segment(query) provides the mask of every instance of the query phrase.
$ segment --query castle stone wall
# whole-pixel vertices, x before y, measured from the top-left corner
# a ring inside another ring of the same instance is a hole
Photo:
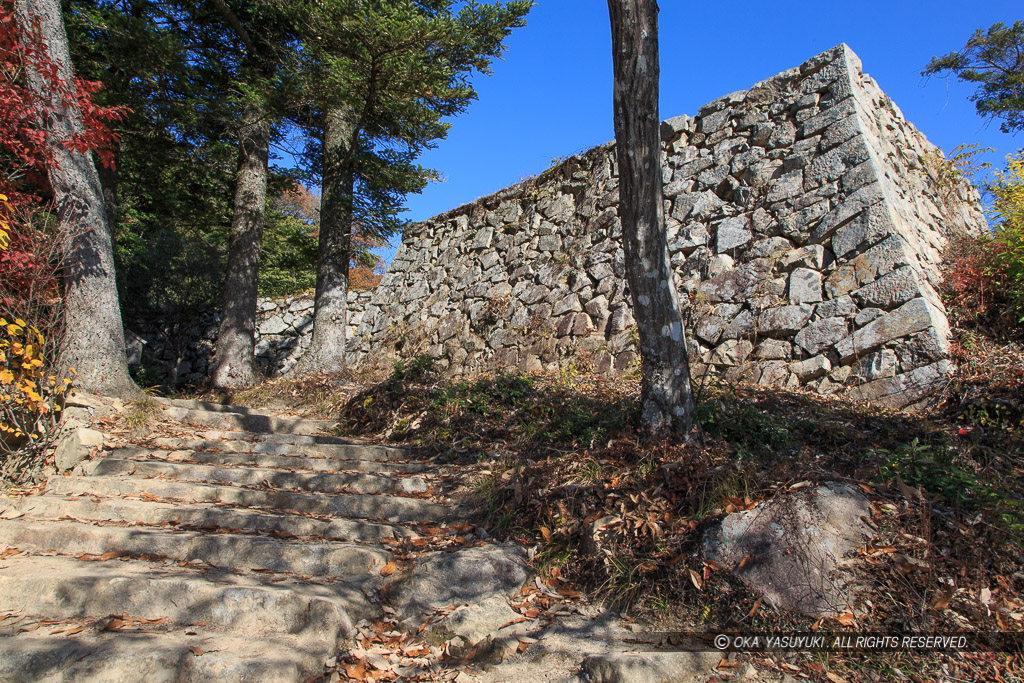
[[[694,117],[678,116],[662,124],[665,209],[670,255],[689,320],[687,332],[696,376],[708,371],[769,386],[803,387],[825,394],[840,392],[898,408],[920,401],[948,376],[948,327],[937,289],[942,246],[956,232],[978,233],[986,227],[973,190],[944,183],[937,172],[939,153],[876,85],[847,46],[841,45],[781,74],[707,104]],[[350,359],[366,363],[427,353],[452,375],[490,368],[553,369],[568,363],[583,363],[608,374],[634,371],[638,362],[617,210],[618,182],[613,143],[563,161],[540,176],[409,228],[381,284],[373,293],[350,344]]]

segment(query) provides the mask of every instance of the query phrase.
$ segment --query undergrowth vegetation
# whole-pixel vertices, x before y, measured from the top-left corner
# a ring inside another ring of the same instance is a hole
[[[822,481],[837,480],[858,484],[873,502],[877,535],[855,563],[860,581],[871,588],[854,624],[833,621],[830,628],[952,630],[968,625],[979,630],[1020,629],[1024,554],[1021,474],[1024,467],[1024,425],[1014,403],[979,400],[975,393],[955,394],[970,379],[962,376],[939,407],[928,413],[909,415],[808,393],[711,383],[700,400],[699,415],[707,440],[702,448],[641,439],[635,428],[640,383],[574,371],[536,374],[497,372],[474,378],[444,379],[433,373],[430,359],[419,358],[397,364],[391,377],[353,396],[342,413],[346,432],[406,441],[460,462],[464,491],[482,510],[492,535],[538,546],[535,564],[542,574],[553,573],[612,603],[679,629],[786,630],[822,625],[801,616],[772,610],[728,572],[702,559],[704,532],[723,515],[752,507],[783,492]],[[937,657],[901,662],[901,670],[918,670],[925,681],[944,665],[970,679],[978,670],[972,659],[950,661]],[[999,609],[976,600],[982,588],[998,593]]]

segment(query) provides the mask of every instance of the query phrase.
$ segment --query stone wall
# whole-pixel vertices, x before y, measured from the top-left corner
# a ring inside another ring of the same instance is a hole
[[[936,293],[942,249],[949,235],[959,231],[976,233],[986,227],[974,193],[965,186],[943,186],[936,171],[938,152],[861,69],[858,57],[843,44],[795,68],[703,106],[695,117],[681,116],[663,123],[665,210],[671,258],[690,321],[687,329],[695,376],[710,371],[771,386],[804,387],[826,394],[839,391],[899,408],[917,402],[948,374],[948,330],[943,306]],[[636,367],[635,328],[625,283],[614,149],[612,143],[571,158],[535,178],[409,228],[349,345],[352,361],[429,354],[452,375],[500,366],[533,370],[583,362],[602,372],[624,372]]]
[[[164,377],[172,384],[193,384],[204,380],[211,368],[221,314],[212,308],[187,313],[164,310],[147,319],[133,321],[126,330],[130,368],[137,368],[141,366]],[[258,300],[256,354],[259,367],[267,375],[276,376],[291,368],[312,339],[313,299],[308,294],[289,298]],[[348,333],[351,338],[360,324],[371,295],[369,291],[350,291],[348,298]]]

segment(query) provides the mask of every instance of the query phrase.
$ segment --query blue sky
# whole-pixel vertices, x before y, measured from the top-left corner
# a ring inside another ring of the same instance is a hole
[[[704,103],[797,65],[816,54],[846,41],[860,57],[866,70],[903,111],[904,115],[947,153],[960,143],[975,142],[998,150],[987,158],[1000,165],[1007,154],[1024,146],[1024,134],[1009,136],[977,116],[968,98],[974,88],[951,79],[920,77],[920,72],[931,57],[962,47],[974,29],[1024,18],[1020,1],[924,2],[905,0],[845,2],[690,2],[661,0],[660,27],[661,69],[661,118],[694,113]],[[498,190],[549,167],[555,157],[567,156],[613,139],[612,70],[607,6],[605,0],[540,0],[528,16],[528,26],[510,35],[504,59],[493,64],[493,74],[474,79],[480,99],[455,120],[447,138],[422,157],[421,162],[439,170],[446,179],[409,198],[407,218],[422,220]]]

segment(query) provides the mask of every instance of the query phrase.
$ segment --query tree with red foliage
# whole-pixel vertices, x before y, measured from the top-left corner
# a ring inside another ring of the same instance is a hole
[[[7,190],[16,203],[28,204],[49,199],[57,215],[59,241],[66,245],[61,275],[62,337],[60,352],[62,365],[77,368],[78,385],[87,391],[131,396],[139,392],[128,374],[122,324],[114,277],[111,232],[96,167],[90,152],[94,152],[106,163],[112,163],[111,147],[117,140],[104,123],[121,118],[123,110],[95,106],[92,95],[100,85],[74,78],[60,6],[56,0],[17,0],[0,5],[0,52],[3,73],[0,82],[0,147],[3,163],[0,190]],[[11,270],[24,269],[39,265],[29,257],[8,263]]]

